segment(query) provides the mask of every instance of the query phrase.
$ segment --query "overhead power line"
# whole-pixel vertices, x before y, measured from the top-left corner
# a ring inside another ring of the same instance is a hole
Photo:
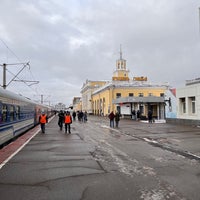
[[[5,64],[7,63],[0,64],[3,68],[3,87],[5,90],[8,85],[9,87],[9,85],[12,81],[19,81],[24,83],[29,87],[33,85],[34,84],[38,84],[39,82],[40,81],[24,80],[20,79],[18,76],[24,69],[24,68],[28,66],[30,70],[30,64],[28,61],[27,63],[21,62],[20,58],[13,52],[15,51],[12,51],[4,41],[0,38],[0,40],[11,53],[16,57],[19,62],[17,63],[13,63]],[[17,74],[13,74],[12,72],[7,69],[8,64],[9,65],[13,65],[14,66],[19,65],[23,65],[23,67],[19,70]],[[13,78],[8,82],[10,83],[6,83],[6,71],[7,71],[13,75]],[[27,83],[32,83],[30,84]],[[17,80],[16,79],[17,77]]]

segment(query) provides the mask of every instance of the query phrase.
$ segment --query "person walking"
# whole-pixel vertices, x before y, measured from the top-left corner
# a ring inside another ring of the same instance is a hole
[[[136,120],[136,111],[134,110],[132,110],[132,119],[135,120]]]
[[[137,118],[138,122],[140,120],[140,116],[141,114],[139,109],[137,112]]]
[[[108,116],[110,120],[110,127],[114,128],[114,120],[115,116],[113,112],[113,110]]]
[[[74,110],[72,114],[73,118],[73,121],[77,120],[76,119],[76,112]]]
[[[115,115],[115,118],[116,128],[118,128],[120,119],[120,115],[118,111],[117,111]]]
[[[47,116],[43,110],[42,113],[39,117],[39,121],[41,128],[42,133],[45,133],[45,124],[48,123],[48,119]]]
[[[83,114],[83,121],[86,122],[87,122],[87,112],[86,110]]]
[[[148,113],[148,119],[149,123],[152,123],[153,122],[153,118],[152,115],[153,115],[151,110],[149,110]]]
[[[60,127],[60,130],[62,130],[64,121],[64,116],[65,118],[64,114],[65,113],[61,110],[58,115],[59,118],[58,122],[58,126]]]
[[[71,128],[72,118],[69,111],[67,111],[65,118],[65,132],[66,134],[68,129],[68,133],[71,134]]]

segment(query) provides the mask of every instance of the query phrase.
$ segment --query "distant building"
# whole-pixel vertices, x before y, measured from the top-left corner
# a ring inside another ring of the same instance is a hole
[[[141,117],[147,118],[148,110],[152,110],[154,118],[161,119],[165,119],[165,93],[169,88],[169,84],[153,84],[147,81],[147,77],[135,77],[131,79],[129,77],[129,71],[126,67],[126,60],[122,58],[122,53],[120,49],[120,58],[116,62],[116,68],[113,74],[112,81],[86,81],[81,90],[82,98],[82,109],[88,111],[96,115],[108,115],[112,111],[119,111],[122,115],[127,116],[131,116],[132,110],[140,111]]]
[[[55,110],[60,111],[61,110],[65,110],[66,109],[66,105],[62,103],[59,103],[55,105]]]
[[[165,117],[164,106],[165,108],[164,94],[168,87],[164,85],[154,85],[147,83],[142,83],[133,81],[125,82],[117,81],[113,81],[95,91],[92,96],[93,102],[94,114],[99,115],[108,115],[112,111],[116,111],[120,112],[124,116],[131,116],[133,110],[140,112],[140,117],[145,120],[147,117],[148,110],[152,110],[154,118],[159,119],[164,119]]]
[[[200,125],[200,78],[196,78],[198,79],[187,80],[185,86],[185,87],[177,89],[177,121],[180,123],[198,125]]]
[[[82,108],[81,97],[74,97],[73,100],[72,106],[74,111],[78,111],[83,109]]]
[[[83,85],[81,89],[82,99],[82,109],[83,111],[87,111],[88,114],[92,114],[93,113],[92,102],[92,96],[93,92],[107,83],[106,81],[96,81],[86,80],[86,81]]]

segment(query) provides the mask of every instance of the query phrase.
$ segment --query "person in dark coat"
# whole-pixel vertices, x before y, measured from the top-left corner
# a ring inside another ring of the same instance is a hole
[[[72,114],[73,120],[74,122],[76,119],[76,112],[74,110]]]
[[[137,113],[137,120],[140,120],[140,110],[138,110]]]
[[[132,110],[132,119],[135,120],[136,120],[136,114],[135,110]]]
[[[110,127],[114,128],[114,120],[115,116],[113,112],[113,110],[108,116],[110,120]]]
[[[59,119],[58,121],[58,125],[60,128],[61,131],[63,126],[64,120],[64,112],[61,110],[58,115]]]
[[[118,111],[117,111],[115,115],[115,119],[116,127],[117,129],[119,124],[120,119],[120,115]]]
[[[87,122],[87,112],[86,110],[83,114],[83,121],[86,122]]]
[[[78,115],[78,119],[81,123],[83,120],[83,111],[81,111],[83,110],[79,111]]]
[[[153,122],[152,111],[150,109],[148,112],[148,119],[149,123],[152,123]]]

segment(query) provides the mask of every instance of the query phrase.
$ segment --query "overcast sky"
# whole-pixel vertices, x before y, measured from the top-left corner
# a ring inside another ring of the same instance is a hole
[[[44,100],[53,104],[61,102],[67,105],[71,104],[74,96],[81,96],[80,91],[82,86],[86,79],[93,80],[111,80],[116,61],[119,57],[120,44],[122,45],[123,57],[127,62],[127,67],[130,71],[130,77],[139,76],[147,76],[149,81],[156,83],[161,83],[168,82],[173,87],[183,87],[186,80],[200,77],[200,43],[199,14],[200,0],[0,0],[0,64],[6,63],[10,64],[30,61],[30,69],[27,67],[18,75],[19,79],[39,81],[39,84],[28,86],[22,82],[14,81],[10,83],[7,89],[21,94],[30,98],[40,100],[40,95],[44,95]],[[16,74],[24,66],[20,65],[7,65],[7,83],[13,78],[12,74]],[[2,66],[0,72],[2,75]],[[2,77],[0,83],[2,86]]]

